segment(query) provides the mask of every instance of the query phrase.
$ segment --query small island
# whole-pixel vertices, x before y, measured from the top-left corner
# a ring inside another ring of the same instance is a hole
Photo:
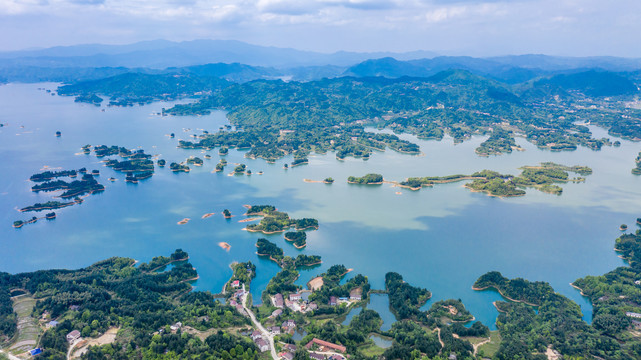
[[[284,236],[285,240],[292,242],[294,246],[298,249],[302,249],[302,248],[306,247],[306,233],[303,231],[298,231],[294,232],[286,232]]]
[[[359,177],[349,176],[347,180],[349,184],[357,184],[378,185],[383,184],[384,179],[382,175],[380,174],[371,173],[369,174],[364,175],[366,176]]]
[[[631,171],[632,174],[637,175],[641,175],[641,152],[639,152],[639,153],[635,159],[635,162],[636,166]]]
[[[282,269],[295,269],[299,267],[308,267],[317,265],[321,263],[321,257],[317,255],[305,255],[301,254],[294,258],[283,255],[283,250],[275,244],[264,238],[258,239],[256,244],[257,250],[257,255],[262,256],[268,256],[273,261],[277,263]]]
[[[220,146],[219,152],[218,152],[220,156],[222,156],[227,155],[229,151],[228,147],[224,146],[222,146],[221,148]]]
[[[69,202],[49,201],[45,203],[36,203],[33,205],[25,207],[20,209],[21,212],[27,212],[34,211],[38,212],[44,210],[49,210],[58,209],[73,205],[77,203],[77,201]]]
[[[234,169],[234,174],[244,174],[246,170],[246,165],[244,164],[238,164]]]
[[[231,212],[227,209],[224,209],[222,213],[225,219],[230,219],[232,216]]]
[[[204,163],[204,162],[201,158],[192,156],[185,160],[188,165],[202,166]]]
[[[189,166],[186,165],[173,162],[170,165],[170,169],[171,171],[176,173],[179,172],[190,172],[190,170]]]
[[[323,180],[323,183],[328,184],[332,184],[334,183],[334,179],[332,177],[328,177]]]
[[[251,224],[246,227],[246,230],[252,232],[261,232],[267,234],[277,233],[285,231],[293,226],[298,231],[302,231],[312,229],[319,229],[318,220],[310,218],[296,219],[291,219],[287,213],[283,212],[277,211],[275,207],[271,205],[256,205],[248,207],[247,216],[263,216],[259,224]]]
[[[300,157],[300,158],[293,159],[295,160],[291,163],[291,167],[295,167],[301,165],[308,164],[309,162],[307,157]]]
[[[625,224],[621,224],[619,228],[620,231],[626,231],[628,228],[629,227]]]
[[[159,167],[164,167],[166,164],[166,160],[164,159],[161,159],[157,160],[157,163]]]

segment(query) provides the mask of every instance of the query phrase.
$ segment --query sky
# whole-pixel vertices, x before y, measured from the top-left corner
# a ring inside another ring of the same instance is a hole
[[[163,39],[177,41],[204,39],[238,40],[260,45],[285,47],[322,52],[349,51],[365,52],[376,51],[400,52],[426,50],[445,55],[489,56],[515,54],[540,54],[574,56],[606,55],[641,58],[641,1],[637,0],[419,0],[0,0],[0,51],[90,43],[125,44],[146,40]]]

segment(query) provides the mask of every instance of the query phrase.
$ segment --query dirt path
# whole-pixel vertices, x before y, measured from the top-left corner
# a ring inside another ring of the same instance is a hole
[[[121,328],[114,328],[109,329],[101,336],[95,339],[88,339],[83,343],[81,347],[71,353],[68,359],[78,358],[87,351],[90,346],[100,346],[113,343],[115,341],[117,332]],[[77,344],[80,345],[80,343]]]
[[[476,344],[473,344],[473,346],[474,352],[473,350],[473,355],[476,355],[479,347],[485,344],[490,342],[491,341],[491,337],[488,337],[487,339],[483,341]]]

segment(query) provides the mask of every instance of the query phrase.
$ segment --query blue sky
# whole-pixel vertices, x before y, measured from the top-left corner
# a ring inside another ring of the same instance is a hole
[[[257,44],[325,52],[346,51],[396,51],[429,50],[444,54],[483,56],[534,53],[576,56],[603,55],[641,57],[641,0],[514,0],[510,1],[490,0],[178,0],[0,0],[0,50],[14,50],[27,48],[90,43],[123,44],[144,40],[163,39],[178,41],[200,39],[233,39]]]

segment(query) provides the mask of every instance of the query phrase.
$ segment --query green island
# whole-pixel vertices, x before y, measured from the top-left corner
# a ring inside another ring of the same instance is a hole
[[[170,170],[173,172],[189,172],[190,170],[189,166],[186,165],[173,162],[171,163],[170,164]]]
[[[397,186],[417,191],[423,187],[430,187],[437,184],[456,182],[466,180],[474,180],[464,186],[474,191],[485,192],[492,196],[508,197],[525,195],[524,188],[532,187],[544,192],[558,195],[562,194],[562,188],[556,183],[577,182],[586,181],[583,177],[570,178],[568,172],[573,172],[583,176],[591,174],[593,169],[585,166],[567,166],[550,162],[545,162],[537,166],[525,166],[521,168],[522,172],[519,176],[501,174],[490,170],[484,170],[468,175],[459,174],[455,175],[430,177],[411,177],[397,184]]]
[[[233,173],[238,175],[239,174],[244,174],[246,170],[246,165],[244,164],[238,164],[234,169]]]
[[[27,212],[34,211],[38,212],[44,210],[49,210],[58,209],[73,205],[77,203],[77,201],[67,202],[51,201],[43,203],[36,203],[33,205],[25,207],[20,209],[21,212]]]
[[[75,97],[74,102],[83,103],[94,104],[92,105],[100,106],[100,105],[104,100],[100,97],[95,94],[82,94]]]
[[[382,184],[384,180],[382,175],[378,174],[370,173],[360,177],[349,176],[347,180],[348,183],[353,184],[358,184],[377,185]]]
[[[497,127],[498,128],[493,128],[491,134],[487,140],[486,140],[477,147],[475,151],[477,154],[482,156],[497,155],[505,153],[510,153],[514,150],[524,150],[517,145],[513,136],[513,132]]]
[[[637,175],[641,175],[641,152],[639,152],[639,153],[635,159],[635,168],[634,168],[631,170],[632,174]]]
[[[222,213],[223,213],[224,218],[229,219],[233,216],[232,215],[231,213],[228,209],[224,209]]]
[[[552,74],[520,83],[506,82],[465,70],[451,69],[427,76],[394,78],[345,76],[301,81],[262,80],[234,83],[212,76],[173,69],[176,73],[149,74],[145,73],[118,74],[103,79],[83,81],[61,86],[57,90],[59,95],[91,97],[98,94],[110,97],[110,105],[125,106],[161,100],[195,97],[196,101],[162,110],[163,115],[206,115],[215,109],[223,109],[236,129],[226,126],[215,133],[203,133],[196,142],[181,141],[179,147],[211,149],[218,147],[221,155],[229,148],[249,149],[246,156],[271,161],[296,152],[335,153],[338,160],[350,156],[366,159],[375,151],[390,149],[407,154],[420,154],[418,145],[386,132],[369,132],[365,128],[388,129],[397,134],[410,133],[422,139],[442,139],[446,133],[460,143],[474,135],[490,135],[475,151],[480,155],[508,153],[518,148],[513,138],[519,136],[540,148],[554,151],[575,150],[580,146],[595,150],[614,145],[608,138],[595,138],[585,124],[602,126],[612,136],[619,136],[629,139],[641,139],[641,130],[638,125],[639,109],[627,106],[625,100],[633,100],[638,92],[633,75],[604,71],[589,70],[568,74]]]
[[[291,167],[295,167],[301,165],[308,164],[309,162],[307,157],[298,157],[300,158],[295,158],[293,162],[292,160]]]
[[[204,162],[201,158],[192,156],[185,160],[186,164],[190,165],[201,166],[205,163]]]
[[[302,231],[298,231],[294,232],[286,232],[284,235],[285,240],[292,242],[294,246],[298,249],[302,249],[302,248],[306,247],[306,239],[307,237],[306,232]]]
[[[50,171],[45,171],[41,173],[33,174],[29,179],[30,181],[35,182],[44,182],[49,181],[55,178],[62,177],[76,177],[79,172],[86,172],[86,168],[83,168],[79,170],[72,170]]]
[[[331,177],[330,177],[323,179],[323,183],[328,184],[333,184],[335,180]]]
[[[93,175],[88,174],[84,174],[81,180],[76,180],[71,182],[67,182],[63,180],[48,181],[37,184],[32,187],[32,191],[36,192],[43,191],[48,192],[62,190],[66,190],[59,196],[62,198],[68,198],[105,191],[105,187],[96,181]]]
[[[270,205],[249,206],[246,216],[262,216],[261,221],[257,224],[251,224],[247,225],[246,230],[252,232],[261,232],[265,234],[270,234],[285,231],[293,226],[295,230],[300,231],[312,229],[318,229],[319,225],[317,219],[310,218],[294,219],[290,218],[288,214],[284,212],[277,211],[275,207]]]
[[[260,256],[268,256],[271,260],[275,262],[284,269],[289,268],[307,267],[317,265],[321,263],[321,257],[316,255],[307,256],[309,255],[300,254],[295,258],[283,255],[283,250],[275,244],[264,238],[258,239],[256,244],[257,250],[257,254]]]

